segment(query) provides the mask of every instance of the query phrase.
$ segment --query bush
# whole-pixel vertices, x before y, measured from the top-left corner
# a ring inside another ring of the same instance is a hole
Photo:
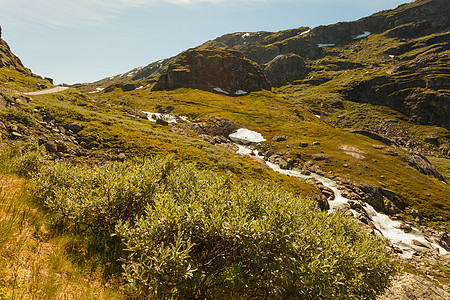
[[[48,161],[45,152],[45,148],[41,147],[35,142],[24,143],[20,142],[14,142],[10,143],[6,143],[0,144],[0,170],[5,173],[15,173],[22,176],[29,177],[38,172]]]
[[[361,231],[355,222],[339,213],[327,214],[319,210],[313,201],[300,199],[277,188],[250,184],[244,186],[233,186],[227,178],[200,171],[189,165],[184,165],[170,173],[164,190],[157,194],[152,204],[148,205],[146,215],[133,225],[121,221],[116,231],[122,236],[130,254],[124,263],[125,275],[137,295],[142,297],[192,299],[198,298],[213,299],[361,299],[372,299],[386,288],[394,271],[384,242]]]
[[[158,158],[137,163],[109,163],[102,166],[71,166],[61,163],[46,166],[34,179],[37,196],[59,215],[59,223],[78,232],[85,231],[93,236],[119,235],[129,255],[122,260],[125,277],[129,283],[131,297],[163,299],[194,299],[198,298],[227,299],[373,299],[386,288],[394,271],[384,241],[361,231],[355,222],[339,213],[328,214],[320,211],[314,201],[301,199],[276,187],[263,186],[251,183],[235,184],[228,177],[222,177],[207,171],[200,171],[191,164],[180,164],[170,156],[164,159]]]
[[[45,166],[33,179],[35,187],[35,198],[46,204],[52,211],[57,212],[56,222],[67,228],[73,227],[77,231],[84,231],[88,229],[95,233],[102,233],[108,235],[114,232],[115,226],[119,220],[127,220],[131,223],[145,212],[145,208],[152,200],[156,192],[162,185],[164,178],[173,166],[173,160],[169,158],[164,160],[146,160],[141,164],[130,162],[121,163],[117,162],[109,163],[99,166],[78,165],[72,166],[66,163],[57,161],[53,164]]]

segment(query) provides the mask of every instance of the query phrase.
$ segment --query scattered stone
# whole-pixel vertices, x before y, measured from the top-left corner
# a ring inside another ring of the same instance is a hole
[[[316,146],[320,145],[320,142],[314,142],[313,141],[312,146]]]
[[[302,142],[301,141],[300,146],[304,148],[307,147],[308,147],[308,143],[306,142]]]
[[[23,135],[15,131],[12,131],[11,134],[11,138],[14,139],[19,139],[23,138]]]
[[[65,125],[65,129],[72,131],[73,133],[77,133],[84,129],[84,128],[83,124],[77,122],[73,122]]]
[[[168,122],[160,118],[159,117],[156,121],[156,124],[164,126],[168,126],[169,124]]]
[[[280,136],[274,136],[272,139],[272,141],[277,142],[286,141],[286,136],[284,135]]]
[[[331,156],[324,154],[313,154],[311,158],[315,161],[320,161],[329,160],[329,159]]]
[[[117,157],[117,159],[121,161],[126,161],[124,160],[128,157],[123,153],[120,153]]]

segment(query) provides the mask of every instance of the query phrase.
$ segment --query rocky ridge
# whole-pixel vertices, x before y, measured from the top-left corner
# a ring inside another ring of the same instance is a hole
[[[191,49],[184,52],[177,58],[175,62],[171,63],[153,87],[152,91],[165,90],[171,90],[179,88],[195,88],[210,91],[214,91],[214,89],[220,89],[226,93],[233,95],[240,91],[245,93],[262,90],[271,90],[271,86],[260,68],[254,63],[243,57],[241,53],[237,51],[224,48],[208,48],[206,49]]]

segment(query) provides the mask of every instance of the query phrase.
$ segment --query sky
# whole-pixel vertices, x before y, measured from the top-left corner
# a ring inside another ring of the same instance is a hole
[[[305,26],[313,27],[358,19],[384,9],[391,9],[410,0],[254,0],[0,0],[0,25],[3,31],[2,37],[25,65],[38,75],[54,78],[55,84],[66,83],[92,82],[111,76],[123,73],[140,66],[144,66],[161,59],[170,57],[227,33],[259,31],[277,31]]]

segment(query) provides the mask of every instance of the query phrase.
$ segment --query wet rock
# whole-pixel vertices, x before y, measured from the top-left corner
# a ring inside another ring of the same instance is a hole
[[[412,244],[416,246],[425,248],[430,249],[430,246],[427,245],[417,240],[413,239],[411,242]]]
[[[223,148],[232,152],[235,153],[239,150],[239,147],[237,146],[233,143],[220,143],[216,144],[216,146]]]
[[[168,126],[169,124],[168,122],[160,118],[159,117],[156,121],[156,124],[164,126]]]
[[[447,232],[444,232],[439,239],[438,244],[442,247],[448,251],[450,251],[450,237]]]
[[[406,233],[410,233],[413,230],[411,226],[406,224],[407,223],[401,223],[400,228],[402,230]]]
[[[271,162],[278,165],[281,169],[283,169],[287,170],[292,168],[294,161],[292,160],[285,160],[284,158],[277,154],[274,154],[268,158],[269,162]]]

